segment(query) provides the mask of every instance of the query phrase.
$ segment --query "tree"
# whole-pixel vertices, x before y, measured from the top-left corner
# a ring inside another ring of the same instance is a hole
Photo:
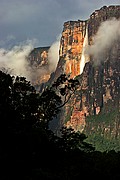
[[[45,131],[49,129],[49,123],[59,112],[61,107],[65,105],[68,101],[73,93],[74,93],[79,82],[76,81],[71,79],[64,74],[59,77],[56,82],[53,83],[50,87],[46,87],[46,89],[41,94],[35,90],[35,89],[25,77],[18,77],[20,76],[15,77],[0,71],[0,107],[1,129],[0,134],[1,132],[1,137],[4,137],[4,142],[8,142],[9,143],[4,143],[9,145],[10,143],[15,144],[16,138],[19,137],[20,141],[24,141],[22,143],[26,144],[25,142],[26,138],[30,137],[31,132],[34,132],[34,136],[38,127],[41,133],[45,135],[47,131]],[[65,97],[63,102],[62,97]]]
[[[79,132],[75,132],[72,128],[68,128],[63,126],[61,129],[61,136],[58,140],[57,145],[60,149],[66,152],[79,150],[82,151],[87,152],[94,151],[95,149],[92,145],[85,142],[85,139],[88,137],[84,134]]]
[[[1,142],[0,151],[0,162],[2,163],[9,164],[8,169],[10,172],[13,169],[21,174],[26,171],[30,172],[31,165],[34,168],[39,168],[48,166],[51,167],[51,161],[56,162],[56,158],[55,154],[69,152],[75,152],[76,150],[85,151],[85,150],[90,151],[94,149],[88,144],[83,141],[87,137],[83,134],[75,133],[72,129],[68,129],[64,127],[61,130],[61,137],[55,136],[53,132],[49,128],[49,122],[52,121],[53,117],[57,116],[61,109],[69,100],[72,95],[76,90],[79,85],[79,81],[71,79],[64,74],[59,77],[51,86],[47,86],[42,93],[37,92],[35,89],[25,77],[14,77],[0,71],[0,144]],[[18,171],[17,166],[19,164],[20,168]],[[31,157],[32,159],[32,165],[31,162]],[[7,170],[5,167],[5,172]],[[59,154],[60,158],[61,154]]]

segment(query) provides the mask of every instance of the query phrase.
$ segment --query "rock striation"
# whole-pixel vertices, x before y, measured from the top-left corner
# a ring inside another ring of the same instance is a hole
[[[70,75],[71,78],[77,78],[80,82],[80,86],[78,90],[69,103],[65,106],[65,117],[63,122],[65,123],[67,127],[72,127],[76,131],[83,131],[86,125],[86,117],[92,115],[96,115],[103,111],[108,112],[114,109],[120,109],[120,86],[119,88],[120,82],[120,39],[117,39],[109,48],[105,50],[103,57],[102,53],[98,59],[102,58],[101,62],[97,64],[94,64],[94,59],[92,56],[84,57],[84,61],[82,58],[85,43],[86,35],[88,40],[86,43],[91,46],[93,44],[93,40],[101,24],[102,23],[111,19],[114,18],[120,21],[120,6],[105,6],[98,10],[96,10],[91,14],[89,19],[84,21],[69,21],[64,23],[62,35],[60,43],[60,51],[59,56],[60,56],[59,60],[58,65],[54,74],[54,79],[58,77],[62,72]]]
[[[120,34],[116,40],[114,41],[108,41],[112,44],[108,48],[104,48],[103,51],[99,52],[99,49],[101,46],[100,42],[98,48],[99,56],[95,57],[91,54],[86,52],[86,48],[94,45],[95,41],[94,37],[96,36],[101,25],[103,23],[114,19],[120,22],[120,6],[104,6],[100,9],[96,10],[90,15],[89,19],[82,21],[83,20],[71,21],[65,22],[63,28],[62,35],[60,40],[59,59],[56,70],[50,75],[46,76],[45,81],[40,79],[40,82],[45,82],[46,80],[48,84],[54,81],[63,73],[70,75],[71,78],[76,78],[80,81],[80,85],[76,93],[72,96],[71,100],[67,103],[63,112],[62,113],[62,117],[60,121],[68,127],[72,127],[76,131],[82,132],[88,126],[87,117],[94,115],[97,115],[101,113],[108,113],[114,111],[120,112]],[[34,50],[34,53],[31,54],[30,60],[34,65],[33,61],[36,60],[38,66],[43,66],[47,67],[48,57],[47,55],[48,49],[43,49],[43,51],[38,53],[38,51]],[[116,32],[114,30],[109,38],[116,37]],[[110,30],[107,26],[105,30],[109,32]],[[117,123],[119,127],[120,123]],[[120,33],[119,30],[116,31]]]

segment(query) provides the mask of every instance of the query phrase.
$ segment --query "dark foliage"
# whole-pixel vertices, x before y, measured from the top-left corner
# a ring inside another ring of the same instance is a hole
[[[60,109],[69,100],[71,96],[75,91],[79,83],[77,80],[73,80],[63,74],[57,80],[51,87],[47,87],[42,94],[38,93],[32,85],[23,77],[13,77],[0,71],[0,166],[0,180],[11,179],[24,179],[28,180],[47,179],[61,179],[65,180],[70,179],[80,179],[81,177],[88,178],[106,178],[119,179],[120,175],[119,170],[120,154],[114,151],[108,152],[103,153],[95,151],[94,147],[84,141],[87,138],[85,134],[77,133],[74,132],[72,128],[68,129],[64,126],[61,130],[61,137],[55,136],[53,132],[49,128],[49,122],[59,113]]]

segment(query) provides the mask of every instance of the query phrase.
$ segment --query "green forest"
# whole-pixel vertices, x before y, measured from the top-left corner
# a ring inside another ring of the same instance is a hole
[[[61,75],[52,85],[45,88],[43,92],[39,93],[31,84],[25,77],[15,77],[0,70],[0,166],[0,180],[7,180],[11,179],[22,180],[39,180],[43,179],[50,180],[67,180],[91,178],[95,179],[99,178],[120,179],[120,152],[113,149],[100,149],[97,143],[93,143],[91,135],[90,138],[87,133],[74,132],[71,128],[62,127],[60,131],[61,135],[59,136],[55,135],[53,131],[49,129],[49,123],[60,113],[61,109],[69,100],[72,94],[76,91],[79,81],[71,79],[64,74]],[[105,142],[106,147],[108,142]],[[64,96],[64,102],[62,100]]]

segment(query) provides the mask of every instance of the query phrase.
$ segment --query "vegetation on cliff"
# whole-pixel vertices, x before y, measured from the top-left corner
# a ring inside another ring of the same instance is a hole
[[[88,142],[92,144],[96,147],[96,150],[101,151],[109,151],[111,150],[120,151],[119,131],[119,129],[120,113],[118,109],[115,110],[111,111],[108,113],[103,113],[101,112],[100,114],[92,116],[86,118],[86,126],[84,130],[84,133],[88,136],[87,141]]]

